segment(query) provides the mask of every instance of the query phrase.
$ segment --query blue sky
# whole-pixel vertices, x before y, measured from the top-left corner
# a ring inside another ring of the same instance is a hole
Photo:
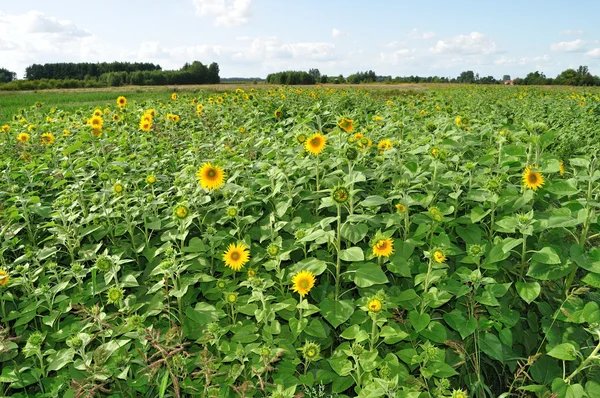
[[[579,0],[576,5],[569,1],[547,0],[496,1],[486,0],[471,1],[337,0],[128,0],[53,0],[4,1],[0,2],[0,66],[16,72],[21,78],[27,64],[52,62],[141,61],[158,63],[165,69],[177,69],[187,62],[219,63],[222,77],[265,77],[268,73],[282,70],[318,68],[322,74],[337,75],[372,69],[379,75],[457,76],[464,69],[499,78],[506,74],[523,77],[529,72],[538,70],[553,78],[566,68],[587,65],[592,73],[600,75],[600,25],[596,22],[600,11],[600,0]]]

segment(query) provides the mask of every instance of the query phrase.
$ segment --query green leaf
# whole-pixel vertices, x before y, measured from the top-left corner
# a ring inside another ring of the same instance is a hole
[[[552,265],[544,264],[536,262],[532,262],[526,275],[539,280],[556,280],[561,278],[565,276],[571,272],[571,270],[575,265],[569,262],[564,262],[566,263]]]
[[[495,334],[491,333],[486,333],[480,340],[480,348],[484,353],[492,358],[504,363],[510,358],[511,354],[509,347],[503,345],[499,339]]]
[[[477,322],[475,318],[471,317],[467,320],[461,311],[457,309],[455,309],[448,313],[444,314],[443,318],[450,327],[459,332],[463,340],[467,337],[474,333],[477,328]]]
[[[546,354],[555,358],[567,361],[575,360],[577,357],[577,351],[574,345],[570,343],[563,343],[555,346]]]
[[[559,256],[553,248],[549,247],[544,247],[544,248],[534,253],[532,257],[532,261],[545,264],[560,264],[561,260]]]
[[[336,301],[329,298],[325,298],[321,303],[320,308],[320,312],[329,323],[335,328],[347,321],[354,312],[354,307],[351,301]]]
[[[184,247],[182,251],[188,253],[195,253],[204,252],[208,251],[202,240],[197,237],[195,237],[190,240],[188,246]]]
[[[518,281],[514,284],[519,295],[523,300],[529,304],[535,300],[539,295],[541,291],[541,285],[537,282],[527,282]]]
[[[546,355],[542,355],[531,367],[531,375],[534,381],[538,383],[546,385],[550,385],[555,378],[560,377],[562,373],[561,369],[556,360],[552,359]]]
[[[470,244],[480,244],[481,240],[482,234],[481,228],[475,225],[469,225],[465,227],[457,226],[456,229],[456,233],[462,238],[465,243]]]
[[[349,262],[354,262],[363,261],[364,259],[364,254],[361,248],[359,247],[351,247],[351,248],[340,251],[339,255],[341,260]]]
[[[347,240],[355,244],[362,240],[367,234],[369,230],[368,225],[364,224],[355,224],[355,225],[347,223],[342,226],[341,233],[342,237]]]
[[[291,276],[300,271],[305,270],[312,272],[316,276],[320,275],[327,270],[327,265],[325,261],[314,258],[306,258],[296,263],[288,269]]]
[[[201,324],[205,324],[219,320],[219,316],[215,307],[207,303],[203,302],[200,302],[196,304],[195,308],[187,307],[185,311],[186,316],[195,322]]]
[[[378,265],[374,263],[367,263],[363,264],[355,264],[347,269],[350,277],[358,287],[364,288],[379,284],[384,284],[388,282],[386,275]]]
[[[480,221],[492,211],[490,210],[485,210],[480,206],[476,206],[478,207],[473,208],[470,215],[472,223],[476,223]]]
[[[47,371],[57,371],[73,361],[74,353],[73,349],[67,348],[68,349],[63,349],[51,355],[47,359],[49,363]]]
[[[424,329],[426,328],[430,321],[430,317],[428,313],[420,314],[419,312],[415,311],[410,311],[409,314],[409,319],[415,331],[419,332]]]
[[[388,200],[380,196],[374,195],[370,196],[369,196],[361,202],[362,206],[366,207],[379,206],[384,205],[388,203]]]

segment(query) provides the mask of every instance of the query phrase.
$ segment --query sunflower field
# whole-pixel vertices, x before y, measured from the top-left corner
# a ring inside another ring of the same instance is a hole
[[[201,91],[165,92],[158,98],[134,101],[121,96],[104,105],[69,111],[37,102],[0,124],[0,397],[386,397],[409,398],[444,397],[600,397],[600,201],[600,91],[582,90],[466,86],[403,92],[378,89],[317,87],[241,88],[220,93]]]

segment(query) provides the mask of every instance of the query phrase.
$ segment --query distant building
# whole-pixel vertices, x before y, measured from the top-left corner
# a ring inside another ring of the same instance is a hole
[[[504,85],[514,85],[514,80],[505,80],[504,83]]]

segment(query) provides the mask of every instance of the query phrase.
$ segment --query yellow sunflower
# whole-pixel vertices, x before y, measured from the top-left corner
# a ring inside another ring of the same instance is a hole
[[[406,213],[407,209],[407,207],[406,205],[402,203],[399,203],[395,205],[396,209],[397,209],[398,213]]]
[[[370,311],[376,313],[382,310],[382,303],[379,299],[375,298],[374,298],[370,300],[369,301],[367,306],[369,310]]]
[[[374,256],[381,257],[389,257],[394,251],[393,245],[393,241],[390,237],[385,239],[381,239],[377,241],[373,247],[372,252]]]
[[[325,148],[327,140],[327,138],[319,133],[316,133],[305,142],[305,147],[307,151],[315,155],[319,155]]]
[[[41,143],[44,145],[50,145],[54,143],[55,142],[55,138],[53,134],[51,133],[45,132],[47,133],[42,134],[40,138]]]
[[[4,132],[8,132],[10,130],[10,126],[8,125],[3,125],[1,129],[0,130],[2,130]]]
[[[93,116],[101,116],[103,115],[103,111],[100,109],[95,109],[93,113]]]
[[[139,126],[141,130],[146,131],[150,131],[152,128],[152,122],[144,121],[140,121],[140,122]]]
[[[563,176],[565,172],[564,163],[565,162],[561,161],[559,163],[559,172],[561,176]]]
[[[284,113],[280,110],[276,110],[274,113],[274,116],[277,118],[281,118],[283,114]]]
[[[176,114],[172,115],[172,119],[171,119],[174,123],[178,123],[180,119],[180,116],[178,115],[174,115]]]
[[[344,117],[338,122],[338,126],[344,131],[349,133],[353,131],[353,120],[346,117]]]
[[[171,97],[172,101],[173,99],[174,101],[178,99],[178,95],[176,93],[172,93]]]
[[[94,115],[89,121],[89,123],[95,131],[96,130],[101,130],[103,125],[103,120],[100,116]]]
[[[117,99],[117,105],[120,107],[125,107],[127,103],[127,99],[123,96],[119,96]]]
[[[526,188],[531,189],[535,191],[544,185],[544,180],[543,176],[541,172],[532,170],[532,166],[528,166],[523,173],[522,177],[523,183]]]
[[[308,294],[314,285],[316,280],[314,275],[311,271],[303,270],[294,275],[292,278],[292,285],[293,283],[292,291],[299,293],[303,297]]]
[[[23,133],[25,132],[21,133],[17,136],[17,140],[22,143],[26,143],[29,141],[30,135],[27,133]]]
[[[221,188],[224,184],[224,178],[225,174],[222,168],[218,166],[214,166],[207,162],[198,170],[196,174],[198,180],[203,188],[210,190],[217,189]]]
[[[9,275],[8,274],[5,270],[0,268],[0,286],[5,286],[9,283],[10,279]]]
[[[150,113],[146,113],[142,115],[140,119],[140,122],[147,122],[152,123],[153,119],[153,117]]]
[[[235,271],[240,271],[243,267],[249,260],[250,254],[245,244],[241,243],[233,244],[232,242],[224,253],[222,258],[225,263],[225,265]]]
[[[447,259],[447,258],[444,254],[444,253],[438,250],[433,253],[433,261],[439,264],[444,263]]]
[[[378,149],[382,152],[392,148],[393,146],[393,145],[390,139],[382,139],[378,144]]]

